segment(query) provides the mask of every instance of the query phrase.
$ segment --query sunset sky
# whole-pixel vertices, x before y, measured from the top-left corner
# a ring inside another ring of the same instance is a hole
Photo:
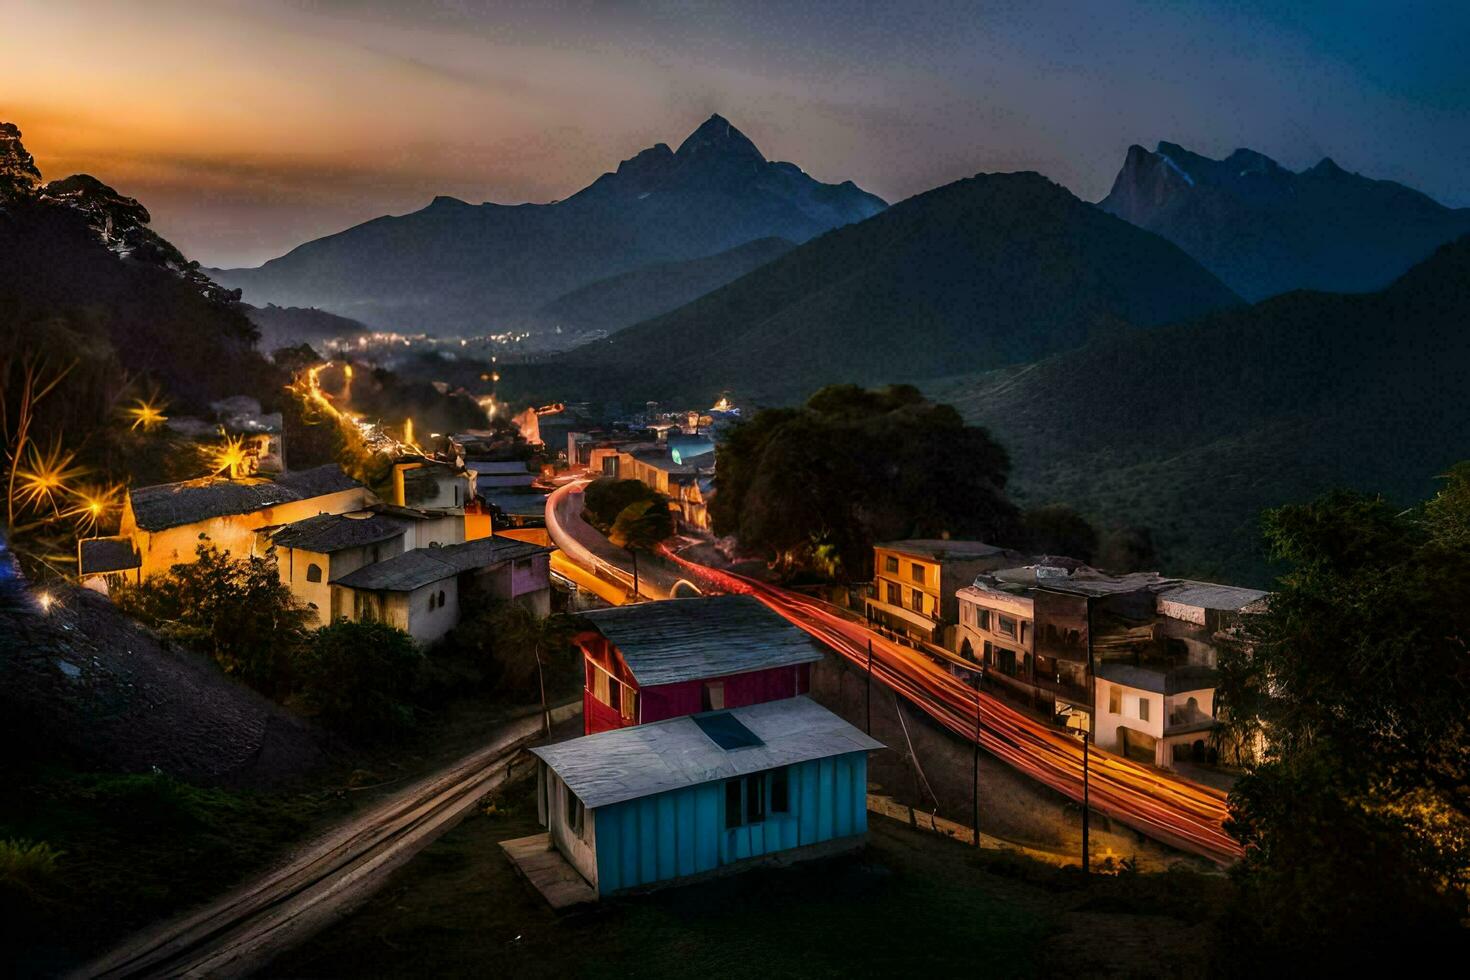
[[[979,171],[1037,169],[1091,201],[1105,194],[1129,144],[1170,140],[1215,156],[1247,144],[1296,169],[1329,155],[1347,169],[1411,184],[1450,205],[1470,206],[1470,71],[1461,46],[1470,30],[1470,4],[1123,2],[656,3],[321,0],[0,0],[0,119],[16,122],[47,178],[88,171],[149,205],[159,230],[206,265],[251,265],[369,217],[417,209],[437,194],[509,203],[564,198],[646,145],[679,141],[713,111],[729,117],[771,158],[792,160],[823,180],[850,179],[891,201]]]

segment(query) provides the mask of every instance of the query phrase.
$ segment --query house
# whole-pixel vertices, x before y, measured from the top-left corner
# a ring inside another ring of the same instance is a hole
[[[1242,642],[1238,633],[1244,617],[1263,610],[1269,593],[1254,589],[1186,580],[1161,584],[1155,591],[1152,631],[1146,639],[1133,642],[1120,652],[1105,631],[1099,635],[1103,658],[1096,664],[1097,745],[1141,761],[1170,769],[1178,761],[1210,762],[1216,753],[1211,737],[1218,725],[1215,703],[1218,655],[1222,648]]]
[[[584,614],[592,628],[573,637],[584,658],[584,731],[591,733],[711,710],[733,708],[807,693],[810,686],[810,665],[824,656],[807,635],[751,596],[729,595],[670,600],[606,609]]]
[[[383,622],[406,631],[424,646],[442,637],[459,622],[466,593],[473,586],[492,598],[521,603],[544,617],[550,610],[549,548],[522,541],[493,537],[453,545],[410,550],[330,579],[330,619]]]
[[[806,697],[796,697],[609,731],[531,749],[538,758],[538,815],[548,832],[538,839],[568,863],[598,898],[738,870],[759,863],[788,862],[860,847],[866,833],[867,753],[884,746]]]
[[[256,552],[262,554],[274,551],[280,580],[312,611],[316,625],[326,625],[331,619],[331,581],[358,569],[404,553],[406,532],[412,522],[367,510],[343,514],[322,514],[287,524],[257,530]]]
[[[1012,564],[1016,556],[1004,549],[981,542],[940,539],[913,539],[881,543],[874,546],[874,587],[865,604],[869,622],[918,641],[953,648],[954,627],[958,620],[957,589],[972,581],[978,573]]]
[[[525,460],[502,460],[472,459],[466,458],[465,463],[466,469],[472,469],[477,475],[477,485],[480,492],[498,491],[530,488],[538,477],[528,469]]]
[[[141,560],[130,538],[125,535],[78,540],[78,566],[81,585],[107,595],[110,585],[119,583],[136,584],[141,582]]]
[[[250,555],[258,528],[292,522],[323,513],[332,514],[360,510],[375,499],[367,488],[347,476],[335,464],[320,467],[288,473],[271,480],[256,477],[237,479],[214,477],[129,490],[116,538],[129,540],[137,557],[137,572],[143,579],[167,572],[174,564],[192,562],[203,539],[227,554]],[[104,573],[87,559],[79,569],[83,579],[99,574],[115,574],[128,569],[108,568]],[[87,558],[104,553],[87,545],[82,552]]]
[[[475,498],[477,487],[477,478],[475,472],[455,463],[433,458],[408,456],[395,463],[392,472],[392,504],[432,511],[439,510],[452,511],[462,514],[467,503]]]

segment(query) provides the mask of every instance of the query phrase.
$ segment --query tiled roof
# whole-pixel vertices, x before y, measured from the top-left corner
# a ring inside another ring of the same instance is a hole
[[[529,542],[499,537],[491,537],[449,546],[414,549],[383,561],[364,566],[344,576],[332,580],[332,584],[368,591],[409,591],[463,572],[486,568],[503,562],[549,552],[549,548]]]
[[[358,547],[389,540],[405,534],[404,522],[369,512],[358,512],[357,515],[322,514],[281,526],[269,532],[270,541],[277,546],[327,554],[353,547]]]
[[[601,610],[584,614],[619,652],[641,687],[731,675],[780,666],[819,661],[823,657],[808,635],[750,596],[731,595],[669,600]]]
[[[128,494],[137,527],[147,531],[157,531],[223,516],[250,513],[283,504],[363,486],[345,475],[336,465],[330,465],[288,474],[274,481],[252,478],[235,480],[218,477],[132,489]]]
[[[102,538],[83,539],[78,542],[79,552],[79,572],[82,576],[127,570],[139,567],[141,560],[130,539],[125,537],[106,537]]]

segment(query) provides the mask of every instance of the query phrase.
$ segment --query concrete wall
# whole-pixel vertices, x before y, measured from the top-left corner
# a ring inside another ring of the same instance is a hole
[[[315,607],[315,625],[328,625],[337,614],[332,610],[332,588],[328,583],[334,578],[346,575],[366,565],[393,557],[403,552],[403,538],[396,538],[370,545],[326,554],[291,548],[276,548],[279,577],[298,599]],[[309,577],[312,564],[321,570],[321,581],[311,582]]]
[[[334,614],[351,621],[382,622],[408,632],[420,645],[428,645],[441,637],[458,623],[460,614],[457,578],[452,575],[409,592],[378,592],[346,588],[339,586],[333,588]],[[439,591],[444,592],[445,600],[441,607],[436,601]],[[436,598],[434,608],[430,608],[430,595]]]
[[[584,808],[582,834],[578,835],[568,823],[565,801],[566,795],[565,783],[541,761],[538,770],[538,808],[543,824],[547,826],[553,844],[594,889],[598,889],[597,844],[595,811]]]

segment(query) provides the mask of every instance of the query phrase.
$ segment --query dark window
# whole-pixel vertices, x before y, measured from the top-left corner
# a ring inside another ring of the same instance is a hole
[[[323,572],[321,566],[315,563],[307,565],[306,578],[307,582],[317,583],[321,582],[323,578]]]
[[[566,825],[578,838],[582,838],[584,833],[584,819],[585,809],[581,800],[563,783],[565,815]]]
[[[445,605],[446,599],[445,593],[442,589],[438,593],[438,604],[441,608]]]
[[[430,611],[434,610],[437,605],[436,595],[431,591],[428,598],[428,607]]]
[[[725,787],[725,822],[727,828],[735,828],[743,825],[742,789],[742,781],[738,779],[727,780]]]
[[[765,777],[762,772],[744,777],[745,805],[745,813],[746,823],[755,823],[762,822],[766,817],[765,784]]]
[[[888,604],[902,606],[902,601],[901,596],[902,590],[900,586],[894,583],[890,582],[886,584],[887,600]]]
[[[998,666],[1000,671],[1008,676],[1016,676],[1016,655],[1015,651],[1003,648],[996,648],[996,654],[998,661]]]
[[[743,748],[762,745],[762,740],[736,718],[727,712],[698,715],[692,719],[708,737],[718,746],[726,751]]]
[[[980,629],[989,631],[991,627],[991,615],[989,610],[982,609],[978,611],[978,624]]]
[[[921,583],[925,582],[925,571],[923,566],[917,563],[912,563],[910,575],[913,581]]]
[[[530,558],[518,559],[513,563],[516,570],[521,571],[529,569],[532,565],[532,561]]]
[[[1014,637],[1017,635],[1017,622],[1015,619],[1002,615],[997,616],[998,626],[998,631],[1006,635]]]
[[[612,709],[621,713],[621,701],[622,685],[615,680],[610,679],[608,687],[608,704]]]
[[[789,771],[786,767],[772,771],[771,776],[769,809],[771,813],[789,813]]]
[[[897,573],[899,570],[899,563],[897,558],[893,556],[887,556],[885,559],[885,571],[889,573]]]

